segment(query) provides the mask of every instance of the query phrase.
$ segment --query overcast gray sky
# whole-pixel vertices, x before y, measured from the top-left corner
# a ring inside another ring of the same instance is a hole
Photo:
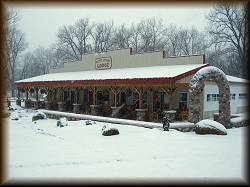
[[[165,24],[167,25],[172,23],[187,28],[195,27],[201,31],[205,29],[207,22],[205,18],[212,6],[213,5],[184,5],[180,6],[180,4],[172,5],[139,5],[133,7],[128,5],[108,6],[89,5],[67,6],[48,6],[43,5],[35,6],[29,6],[25,5],[7,5],[10,7],[18,9],[21,19],[19,23],[19,27],[25,34],[26,39],[29,45],[27,50],[32,50],[39,46],[47,47],[56,41],[56,35],[60,26],[65,25],[73,24],[80,18],[89,17],[92,22],[101,22],[113,20],[115,25],[125,23],[129,25],[133,23],[138,23],[141,19],[151,17],[162,18]]]

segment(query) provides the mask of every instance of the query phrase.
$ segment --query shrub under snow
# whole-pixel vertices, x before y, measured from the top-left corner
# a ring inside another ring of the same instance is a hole
[[[195,127],[195,133],[200,134],[212,134],[223,135],[227,135],[227,131],[225,127],[220,123],[209,119],[204,119],[206,120],[202,120],[197,123]]]
[[[64,118],[60,118],[57,122],[57,126],[61,127],[68,126],[68,121],[66,117],[62,117]]]
[[[119,133],[118,129],[116,128],[110,128],[109,126],[105,125],[104,125],[102,129],[102,134],[103,136],[107,136],[118,135]]]
[[[86,122],[85,120],[85,125],[91,125],[96,124],[96,122],[91,120],[87,120]]]
[[[38,111],[40,112],[37,112],[33,115],[32,120],[33,121],[35,121],[41,119],[46,119],[47,118],[45,114],[45,113]]]
[[[243,116],[235,117],[237,118],[232,118],[230,121],[233,127],[238,127],[247,126],[249,124],[249,120],[248,116],[244,115]]]

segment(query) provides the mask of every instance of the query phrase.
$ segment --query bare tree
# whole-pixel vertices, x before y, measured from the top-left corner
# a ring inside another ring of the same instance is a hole
[[[26,48],[27,44],[25,41],[24,37],[24,33],[19,30],[17,26],[17,23],[19,19],[18,14],[15,10],[11,9],[7,9],[7,14],[6,21],[7,19],[7,24],[5,28],[6,35],[5,46],[5,52],[6,62],[5,66],[8,79],[11,90],[11,95],[14,96],[15,94],[15,85],[14,83],[16,79],[16,71],[18,63],[18,58],[19,58],[22,51]]]
[[[191,28],[193,29],[180,29],[179,32],[179,41],[181,52],[182,54],[187,55],[200,54],[204,54],[206,49],[207,47],[208,49],[209,44],[207,43],[205,34],[204,34],[200,32],[195,28]]]
[[[51,51],[49,49],[45,49],[44,47],[39,46],[34,52],[34,60],[38,63],[40,64],[40,74],[47,74],[51,66],[52,62],[52,56],[53,56]]]
[[[93,30],[92,35],[94,45],[93,47],[95,52],[101,52],[106,51],[110,49],[111,49],[112,45],[113,45],[112,40],[114,27],[113,25],[113,21],[110,23],[102,23],[96,24]]]
[[[246,8],[245,4],[235,4],[231,2],[225,2],[218,4],[214,7],[206,18],[208,19],[209,23],[209,31],[213,38],[214,44],[217,45],[221,43],[228,49],[228,53],[234,52],[235,60],[239,63],[242,68],[237,74],[241,76],[246,76],[246,43],[247,39],[246,18]]]
[[[6,14],[6,21],[8,25],[9,26],[14,25],[18,24],[17,23],[20,19],[19,14],[18,16],[18,11],[12,8],[8,8]]]
[[[141,29],[140,24],[137,24],[136,26],[132,24],[131,29],[131,39],[130,44],[132,48],[133,48],[136,53],[139,51],[140,51],[141,47],[141,37],[140,32],[141,34]]]
[[[162,19],[150,18],[148,19],[143,19],[140,23],[140,29],[141,39],[143,51],[153,51],[157,50],[162,49],[164,45],[163,44],[164,42],[162,41],[163,27]]]
[[[116,29],[115,30],[113,40],[113,47],[116,48],[128,48],[130,44],[130,40],[132,35],[132,33],[130,29],[126,28],[125,24],[122,24],[121,26]]]
[[[51,65],[50,63],[51,68],[62,67],[64,62],[70,61],[70,59],[68,55],[61,50],[59,49],[61,48],[56,48],[58,47],[54,44],[52,45],[47,49],[51,52],[51,56],[52,60]]]
[[[21,61],[23,63],[20,63],[18,71],[19,73],[19,79],[23,79],[31,77],[30,76],[30,68],[34,60],[34,57],[32,53],[30,52],[26,52],[28,53],[24,54]]]
[[[166,39],[166,44],[165,44],[167,48],[166,47],[166,51],[167,51],[169,55],[176,56],[180,55],[181,54],[180,47],[181,43],[180,42],[179,30],[176,25],[171,25],[166,29],[165,30],[164,36]]]
[[[87,47],[88,45],[88,39],[90,39],[91,33],[93,26],[94,25],[90,23],[89,18],[85,18],[77,21],[75,25],[64,26],[60,28],[58,34],[57,33],[58,43],[58,49],[63,50],[63,51],[68,53],[69,56],[73,57],[73,59],[78,60],[82,60],[82,56],[87,53],[88,49]]]

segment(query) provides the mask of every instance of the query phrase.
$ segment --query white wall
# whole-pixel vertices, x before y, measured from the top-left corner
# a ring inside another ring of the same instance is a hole
[[[83,61],[69,62],[64,63],[64,67],[55,69],[50,69],[48,73],[70,72],[83,71],[95,70],[95,62],[97,58],[106,57],[111,57],[112,61],[112,69],[129,68],[141,67],[156,66],[180,65],[189,64],[203,64],[204,56],[202,55],[187,56],[173,57],[163,57],[163,51],[153,52],[146,52],[141,54],[135,53],[130,54],[130,49],[111,50],[107,52],[87,54],[83,56]]]
[[[238,113],[239,108],[241,107],[248,106],[248,100],[246,99],[239,99],[239,93],[248,93],[247,84],[243,83],[236,83],[230,82],[230,93],[233,94],[235,93],[236,95],[235,100],[230,100],[230,103],[231,113]],[[207,94],[219,94],[218,87],[215,83],[210,82],[206,82],[205,84],[204,91],[204,110],[205,112],[218,110],[219,107],[218,102],[219,101],[207,101]]]

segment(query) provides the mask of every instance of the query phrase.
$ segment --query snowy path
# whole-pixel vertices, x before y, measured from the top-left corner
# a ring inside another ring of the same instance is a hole
[[[56,126],[56,120],[51,119],[39,120],[36,124],[30,120],[34,111],[20,109],[13,112],[10,118],[19,115],[19,120],[9,120],[8,125],[6,122],[7,138],[7,158],[8,180],[19,179],[78,179],[83,180],[100,178],[105,179],[140,179],[144,178],[151,179],[161,179],[167,181],[171,179],[227,179],[237,179],[242,180],[244,173],[245,141],[247,127],[228,129],[228,135],[224,136],[212,135],[197,135],[193,132],[187,132],[185,133],[172,129],[168,132],[157,129],[151,129],[125,125],[111,124],[109,125],[119,129],[120,133],[119,135],[108,137],[102,136],[101,131],[103,125],[108,123],[98,122],[94,125],[85,125],[85,120],[73,121],[69,122],[69,126],[61,128]]]

